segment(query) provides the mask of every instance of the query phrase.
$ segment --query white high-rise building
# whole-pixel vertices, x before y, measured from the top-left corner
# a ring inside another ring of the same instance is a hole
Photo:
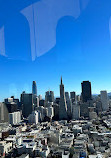
[[[103,111],[107,111],[109,109],[108,100],[107,91],[101,91],[100,94],[101,92],[100,96],[102,104],[102,107]]]
[[[39,107],[39,97],[35,98],[37,99],[37,107]]]
[[[42,95],[40,95],[38,96],[39,100],[42,100]]]
[[[48,107],[48,117],[52,118],[54,115],[54,111],[53,107],[49,106],[51,107]]]
[[[15,125],[19,123],[20,123],[21,119],[21,114],[18,110],[18,112],[9,113],[9,122],[11,125]]]
[[[33,123],[37,124],[38,122],[38,112],[37,111],[33,111],[32,114],[29,115],[28,119],[29,123]]]
[[[75,103],[73,103],[72,106],[72,118],[75,119],[79,119],[80,117],[80,105]]]

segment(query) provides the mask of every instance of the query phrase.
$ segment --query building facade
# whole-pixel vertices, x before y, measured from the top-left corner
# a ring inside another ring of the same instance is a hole
[[[109,108],[108,104],[108,100],[107,91],[101,91],[100,94],[100,98],[102,103],[102,107],[103,111],[107,111]]]
[[[37,96],[37,88],[36,81],[33,81],[32,86],[32,94]]]
[[[92,99],[91,86],[91,82],[87,81],[83,81],[81,84],[82,88],[82,100],[83,102],[87,102],[87,101]]]
[[[62,76],[61,78],[60,91],[60,101],[59,114],[59,119],[62,120],[67,120],[68,116],[67,115],[67,107],[65,95],[64,89],[64,85],[62,81]]]
[[[31,114],[33,110],[33,94],[29,94],[24,92],[21,94],[21,101],[23,109],[22,107],[23,116],[25,117],[25,118],[29,116],[29,114]]]

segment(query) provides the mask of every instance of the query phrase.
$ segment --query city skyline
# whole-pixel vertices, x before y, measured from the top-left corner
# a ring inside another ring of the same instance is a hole
[[[4,1],[6,2],[1,2],[0,25],[0,72],[1,76],[0,81],[0,101],[3,101],[3,98],[8,97],[12,95],[19,97],[21,92],[25,90],[30,93],[32,88],[31,85],[32,81],[36,80],[38,87],[38,93],[43,95],[49,89],[53,90],[58,97],[59,91],[59,79],[62,74],[64,82],[66,91],[76,91],[79,95],[81,91],[81,87],[80,85],[81,81],[90,80],[92,84],[92,92],[98,94],[102,90],[106,90],[111,93],[111,75],[110,71],[111,67],[111,61],[110,63],[111,55],[111,11],[110,7],[111,1],[99,0],[98,1],[94,0],[93,1],[89,0],[84,1],[76,0],[76,6],[78,3],[78,7],[74,8],[72,4],[75,1],[71,0],[69,1],[67,11],[70,14],[65,14],[56,21],[57,24],[54,31],[51,35],[55,35],[49,43],[46,43],[49,41],[48,36],[49,32],[46,32],[47,34],[41,34],[42,40],[45,35],[45,42],[42,43],[42,45],[36,45],[37,49],[41,47],[45,49],[51,45],[53,40],[56,40],[55,45],[48,50],[42,55],[36,58],[32,61],[32,55],[33,53],[31,49],[31,41],[29,24],[25,16],[20,11],[20,9],[25,9],[30,4],[22,2],[17,3],[14,1],[10,4],[8,0]],[[58,7],[60,6],[66,10],[66,0],[64,4],[61,2],[52,0],[51,3],[52,10],[55,5],[57,5],[57,10],[61,8]],[[51,21],[48,21],[52,27],[55,22],[55,16],[49,12],[49,15],[51,15]],[[34,0],[34,6],[38,1],[39,0]],[[62,10],[58,10],[60,15],[62,14]],[[3,54],[2,50],[5,50],[5,55]],[[42,20],[46,22],[44,16]],[[49,6],[46,2],[46,6]],[[43,11],[43,15],[46,13]],[[39,28],[43,28],[40,25]],[[4,43],[4,49],[3,46],[3,41]]]
[[[111,158],[111,0],[27,0],[0,0],[0,157],[5,158],[70,158]]]
[[[50,91],[54,92],[54,98],[59,97],[60,97],[60,90],[59,85],[61,84],[61,80],[64,85],[64,89],[66,93],[67,91],[70,95],[70,92],[74,92],[77,94],[75,95],[80,95],[81,97],[82,91],[82,84],[83,82],[87,82],[91,83],[91,94],[94,95],[100,95],[101,91],[107,91],[107,93],[111,94],[109,93],[111,93],[110,91],[108,92],[107,89],[102,89],[97,93],[93,93],[93,89],[92,86],[93,86],[91,81],[87,80],[88,81],[81,81],[80,86],[80,93],[76,93],[78,92],[76,90],[72,88],[72,90],[71,91],[67,90],[66,89],[67,86],[64,84],[64,80],[62,76],[61,75],[61,79],[60,82],[58,86],[58,95],[56,95],[55,91],[54,90],[49,88],[50,89],[46,89],[46,92],[45,90],[43,94],[42,94],[38,92],[38,88],[39,90],[40,88],[36,81],[32,81],[32,86],[31,84],[32,87],[31,88],[33,87],[33,83],[37,84],[36,85],[37,90],[36,88],[37,91],[35,92],[39,95],[36,96],[42,95],[42,98],[45,99],[45,93],[49,91]],[[12,96],[14,96],[16,98],[20,98],[21,94],[25,92],[25,93],[29,94],[33,94],[33,93],[32,89],[28,90],[28,92],[26,89],[22,89],[24,90],[20,92],[19,96],[18,97],[15,92],[15,96],[13,92],[10,96],[5,96],[2,101],[4,101],[4,98],[8,98]]]

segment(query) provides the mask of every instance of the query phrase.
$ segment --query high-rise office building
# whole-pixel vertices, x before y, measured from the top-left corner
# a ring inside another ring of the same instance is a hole
[[[8,118],[9,120],[8,115],[9,113],[7,108],[5,104],[4,103],[0,103],[0,123],[8,122]]]
[[[9,122],[11,125],[15,125],[19,123],[20,123],[21,119],[21,115],[20,111],[17,112],[9,113]]]
[[[33,106],[34,110],[33,108],[34,111],[36,107],[39,107],[39,98],[35,95],[33,95]]]
[[[43,99],[41,100],[39,100],[39,106],[43,106],[43,108],[45,104],[45,100]]]
[[[11,97],[12,98],[8,98],[4,99],[5,104],[6,103],[10,103],[13,102],[13,98]]]
[[[28,115],[32,113],[33,109],[33,94],[32,93],[30,94],[23,92],[21,95],[21,102],[23,107],[23,111],[21,112],[23,112],[23,116],[26,117],[30,116]]]
[[[29,123],[33,123],[37,124],[38,122],[38,117],[39,119],[38,114],[38,112],[36,111],[34,111],[29,115],[28,120]]]
[[[32,88],[32,94],[37,96],[37,88],[36,81],[33,81]]]
[[[56,98],[55,101],[59,106],[60,104],[60,98]]]
[[[65,92],[65,96],[66,100],[69,100],[69,92]]]
[[[98,115],[100,111],[101,113],[102,111],[102,102],[97,100],[95,104],[96,106],[96,111]]]
[[[87,101],[92,99],[91,88],[91,82],[87,81],[83,81],[81,84],[82,88],[82,100],[83,102],[87,102]]]
[[[67,109],[67,114],[69,121],[72,117],[72,104],[71,99],[67,100],[66,99]]]
[[[80,116],[86,118],[90,117],[89,116],[89,108],[88,110],[89,106],[89,103],[87,102],[83,102],[85,103],[81,103],[80,106]]]
[[[53,106],[54,110],[54,115],[53,119],[55,120],[59,120],[59,105],[56,103],[55,102]]]
[[[48,117],[50,117],[52,119],[54,115],[54,108],[51,106],[47,108],[48,110]]]
[[[109,108],[108,104],[108,100],[107,91],[101,91],[100,94],[101,92],[100,96],[102,104],[102,107],[103,111],[107,111]]]
[[[77,103],[73,103],[72,106],[72,118],[75,119],[79,119],[80,117],[80,105]]]
[[[14,101],[14,98],[7,98],[3,100],[5,101],[4,102],[7,108],[9,113],[12,113],[17,111],[18,107],[18,103]]]
[[[32,85],[32,89],[33,99],[33,103],[34,109],[33,109],[34,111],[35,107],[37,107],[37,88],[36,81],[33,81]]]
[[[68,118],[67,115],[67,107],[65,95],[64,89],[64,85],[62,81],[62,76],[61,78],[60,91],[60,103],[59,114],[59,118],[60,120],[64,120]]]
[[[67,92],[65,92],[65,95],[67,107],[67,111],[68,119],[70,120],[72,117],[72,103],[70,98],[69,97],[69,93]]]
[[[45,102],[54,102],[54,92],[52,91],[47,91],[45,95]]]
[[[42,100],[42,95],[40,95],[38,96],[39,100]]]
[[[80,95],[77,95],[76,98],[77,102],[80,102],[81,98],[80,100]]]
[[[21,105],[19,99],[14,97],[15,96],[11,96],[12,99],[13,97],[13,103],[14,101],[17,105],[17,109],[20,110],[21,109]]]
[[[73,104],[76,100],[76,94],[73,90],[73,92],[70,92],[70,97]]]

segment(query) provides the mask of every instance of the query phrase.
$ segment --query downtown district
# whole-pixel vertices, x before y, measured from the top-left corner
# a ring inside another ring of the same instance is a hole
[[[43,158],[110,158],[111,156],[111,110],[110,112],[111,105],[111,101],[107,94],[107,91],[101,91],[99,95],[92,96],[91,86],[91,82],[87,81],[82,81],[81,86],[82,90],[81,95],[76,95],[75,91],[69,93],[64,91],[64,85],[61,77],[60,90],[60,97],[56,98],[54,96],[54,91],[47,91],[43,100],[41,95],[37,95],[37,88],[36,81],[33,81],[32,86],[32,93],[27,93],[24,91],[21,95],[20,100],[13,97],[12,95],[11,98],[6,98],[3,103],[0,103],[0,157],[8,157],[15,158],[13,157],[24,158],[28,158],[30,157],[34,158],[38,157]]]

